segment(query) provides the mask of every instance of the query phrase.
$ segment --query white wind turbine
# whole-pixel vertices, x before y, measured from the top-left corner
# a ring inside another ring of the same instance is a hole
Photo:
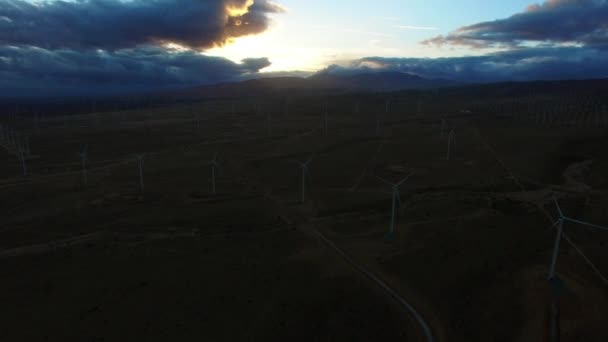
[[[392,194],[391,217],[389,233],[386,235],[391,238],[394,233],[395,217],[396,215],[397,205],[401,206],[400,192],[399,190],[400,186],[412,176],[413,172],[407,175],[407,176],[396,183],[392,183],[380,177],[377,177],[379,180],[388,185],[392,187]]]
[[[572,243],[563,232],[564,223],[568,222],[589,227],[608,231],[608,227],[601,226],[578,220],[565,216],[555,196],[553,199],[558,212],[558,220],[553,224],[553,228],[557,228],[557,232],[554,244],[548,278],[549,283],[553,286],[553,290],[551,306],[550,331],[551,341],[559,341],[560,330],[559,325],[559,311],[558,291],[561,281],[556,274],[557,259],[559,254],[559,250],[562,238],[565,238],[568,242]],[[597,273],[601,275],[597,269],[580,250],[573,245],[577,251],[581,254]]]
[[[557,231],[552,257],[548,278],[550,280],[554,279],[556,274],[556,267],[560,244],[562,239],[564,223],[568,222],[594,228],[608,231],[608,227],[601,226],[586,222],[574,219],[569,217],[564,214],[556,198],[552,198],[555,204],[558,212],[559,217],[552,227],[557,227]]]
[[[309,171],[309,166],[312,161],[312,157],[307,160],[307,161],[303,162],[295,161],[293,162],[299,165],[301,170],[301,203],[305,203],[306,185],[306,176],[310,176]]]

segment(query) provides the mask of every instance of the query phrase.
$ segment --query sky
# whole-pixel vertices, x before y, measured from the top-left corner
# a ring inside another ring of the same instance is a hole
[[[432,57],[451,56],[473,53],[467,49],[440,49],[423,46],[418,42],[441,34],[445,34],[456,28],[471,23],[502,18],[523,9],[529,4],[529,0],[516,0],[487,2],[481,6],[478,0],[447,1],[443,0],[410,0],[360,1],[336,0],[332,1],[316,0],[283,0],[278,2],[287,12],[273,15],[270,29],[262,35],[238,39],[235,43],[228,46],[210,50],[209,54],[225,57],[235,61],[248,57],[269,57],[273,63],[263,72],[295,70],[316,71],[334,63],[370,56],[399,57]]]
[[[405,72],[428,78],[443,78],[472,82],[520,81],[542,79],[574,79],[608,77],[608,0],[548,0],[535,2],[528,0],[491,1],[469,0],[305,0],[40,0],[0,0],[0,89],[5,93],[33,92],[122,91],[155,88],[183,87],[285,75],[309,75],[313,73],[353,73],[387,71]]]

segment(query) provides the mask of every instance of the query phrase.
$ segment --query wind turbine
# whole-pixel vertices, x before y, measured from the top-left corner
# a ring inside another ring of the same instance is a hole
[[[87,166],[88,158],[88,145],[84,144],[81,148],[81,152],[79,152],[79,154],[81,161],[83,179],[84,185],[87,186],[88,184]]]
[[[391,217],[389,233],[388,232],[387,237],[391,237],[394,233],[394,228],[397,205],[401,206],[400,192],[399,191],[400,186],[412,176],[413,172],[412,172],[398,182],[396,183],[392,183],[380,177],[376,177],[384,183],[392,187],[392,198]]]
[[[301,203],[305,202],[306,180],[306,175],[310,176],[309,171],[309,166],[312,161],[312,157],[305,161],[306,162],[293,161],[296,163],[300,166],[301,172]]]
[[[209,163],[208,165],[210,165],[211,169],[211,190],[213,195],[216,195],[216,172],[218,168],[219,170],[219,164],[217,160],[217,152]]]
[[[561,281],[556,275],[557,260],[559,253],[560,244],[564,234],[563,231],[564,223],[568,222],[589,227],[608,231],[608,227],[605,227],[582,221],[571,218],[565,215],[560,206],[556,198],[554,196],[553,200],[557,209],[559,218],[552,226],[557,228],[557,232],[554,245],[551,262],[549,270],[548,280],[554,289],[553,291],[551,307],[550,328],[551,341],[559,341],[560,328],[559,327],[559,312],[558,291],[554,288],[559,287]]]
[[[27,157],[30,157],[31,155],[30,145],[29,141],[29,137],[28,135],[24,135],[22,139],[22,147],[24,152]]]
[[[565,222],[573,223],[594,228],[608,231],[608,227],[605,227],[582,221],[574,219],[569,217],[564,214],[556,198],[552,198],[556,206],[559,217],[552,227],[557,227],[557,233],[555,241],[549,274],[548,279],[550,280],[555,278],[555,274],[556,266],[559,250],[559,248],[563,233],[563,227]]]

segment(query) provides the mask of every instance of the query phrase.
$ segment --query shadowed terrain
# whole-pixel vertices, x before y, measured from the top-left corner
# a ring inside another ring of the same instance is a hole
[[[195,91],[125,101],[108,97],[95,103],[6,104],[0,120],[3,132],[0,172],[0,316],[8,318],[0,328],[0,341],[165,340],[256,341],[426,341],[419,322],[397,299],[378,284],[378,279],[418,311],[438,341],[542,341],[547,332],[550,289],[547,279],[555,235],[555,197],[569,217],[608,226],[608,118],[605,81],[564,82],[511,83],[386,93],[312,94],[292,90],[270,96],[233,96],[192,100]],[[566,287],[560,298],[562,341],[607,341],[604,320],[608,313],[607,254],[608,232],[566,224],[569,241],[562,242],[556,270]],[[387,237],[391,212],[391,188],[377,178],[397,181],[413,173],[401,187],[394,234]],[[304,200],[301,204],[301,171],[297,163],[311,159]],[[86,185],[81,154],[86,145]],[[136,156],[143,156],[142,179]],[[219,167],[211,168],[216,155]]]

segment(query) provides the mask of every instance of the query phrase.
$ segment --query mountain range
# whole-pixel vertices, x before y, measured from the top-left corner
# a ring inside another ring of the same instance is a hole
[[[365,73],[343,74],[317,73],[308,77],[272,77],[255,79],[239,82],[202,86],[177,92],[182,95],[190,95],[199,97],[225,97],[242,96],[246,94],[251,96],[274,95],[284,92],[307,94],[336,94],[352,92],[372,92],[395,91],[411,89],[426,89],[461,85],[464,83],[443,79],[429,79],[407,73],[397,72],[363,72]]]

